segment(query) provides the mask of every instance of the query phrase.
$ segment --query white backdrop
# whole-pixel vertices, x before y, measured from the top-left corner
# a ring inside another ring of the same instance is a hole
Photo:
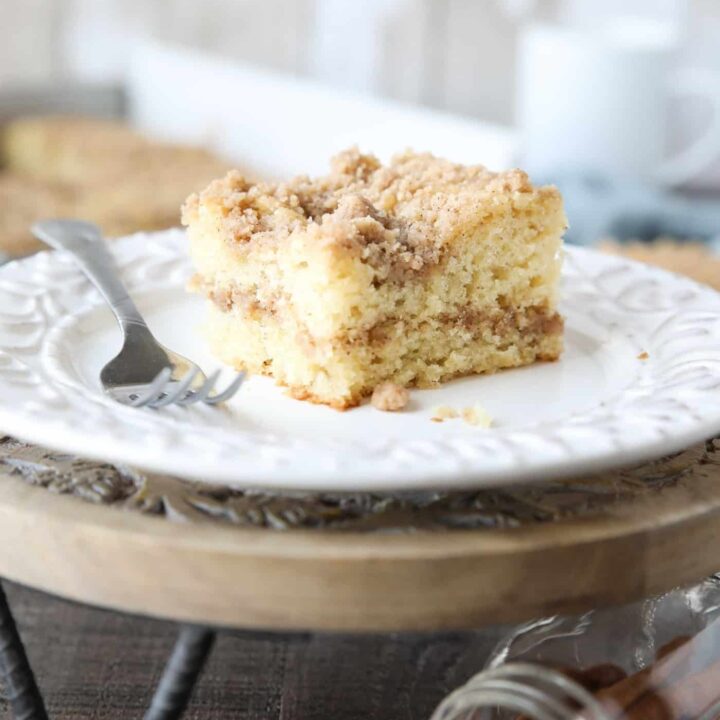
[[[569,18],[578,24],[595,22],[599,15],[617,10],[661,14],[689,27],[688,61],[720,66],[720,2],[716,0],[0,0],[0,87],[20,82],[53,81],[71,77],[107,80],[123,74],[128,39],[140,36],[183,44],[290,73],[315,77],[333,85],[506,123],[512,122],[515,44],[520,18]]]

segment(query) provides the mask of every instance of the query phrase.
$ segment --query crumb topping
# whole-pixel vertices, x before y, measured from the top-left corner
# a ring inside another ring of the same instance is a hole
[[[237,243],[245,243],[262,236],[281,241],[296,231],[315,230],[324,241],[339,244],[355,251],[366,262],[381,271],[381,277],[399,277],[439,263],[444,241],[452,235],[463,212],[490,209],[504,196],[534,192],[558,192],[555,188],[533,188],[526,173],[516,169],[501,173],[493,173],[483,166],[464,166],[426,154],[408,152],[394,157],[385,167],[374,156],[363,154],[354,147],[333,157],[329,175],[316,178],[300,176],[283,183],[251,183],[237,171],[232,171],[199,194],[191,195],[183,209],[183,221],[186,225],[196,220],[203,205],[219,210],[225,234]]]
[[[397,411],[403,409],[408,404],[409,398],[409,392],[406,388],[391,382],[386,382],[377,386],[372,393],[371,402],[376,409],[383,411]]]

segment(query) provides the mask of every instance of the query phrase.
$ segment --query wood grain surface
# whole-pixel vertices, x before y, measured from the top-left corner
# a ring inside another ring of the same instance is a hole
[[[720,529],[720,441],[714,440],[652,463],[583,480],[545,483],[499,496],[497,491],[440,494],[415,500],[370,495],[343,499],[327,497],[283,498],[255,493],[210,492],[169,478],[151,478],[6,441],[0,466],[0,575],[67,598],[128,612],[227,627],[285,630],[406,631],[472,628],[623,603],[697,580],[717,570]],[[195,513],[169,513],[167,507],[182,507],[185,502]],[[59,471],[48,460],[77,471]]]
[[[442,697],[478,671],[503,630],[499,628],[478,632],[396,635],[293,634],[221,633],[188,709],[186,720],[426,720]],[[80,606],[8,583],[4,584],[53,720],[131,720],[141,718],[175,639],[175,624],[113,613]],[[0,719],[10,718],[0,682]]]

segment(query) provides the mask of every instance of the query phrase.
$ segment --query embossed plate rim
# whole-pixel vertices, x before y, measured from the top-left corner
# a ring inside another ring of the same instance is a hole
[[[286,437],[218,428],[208,432],[168,413],[138,412],[113,404],[100,394],[72,392],[61,344],[54,339],[101,301],[66,256],[45,252],[1,268],[0,278],[0,429],[19,438],[90,457],[130,464],[149,470],[229,485],[304,490],[360,490],[387,491],[496,486],[592,472],[651,459],[708,438],[720,430],[720,295],[683,277],[586,249],[568,248],[564,292],[579,315],[611,332],[618,330],[651,353],[630,386],[589,411],[536,427],[505,428],[418,442],[412,438],[374,443]],[[112,246],[132,290],[156,290],[180,285],[189,271],[180,229],[138,235],[117,240]]]

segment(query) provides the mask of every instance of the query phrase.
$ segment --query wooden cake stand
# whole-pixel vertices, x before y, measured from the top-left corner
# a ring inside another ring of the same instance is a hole
[[[624,603],[703,578],[720,568],[720,437],[669,458],[601,476],[510,489],[393,496],[369,494],[283,496],[200,485],[75,458],[3,438],[0,447],[0,576],[74,601],[186,623],[147,718],[172,718],[180,715],[212,642],[214,627],[288,631],[313,629],[359,632],[471,628]],[[21,717],[46,717],[9,611],[0,590],[0,669],[5,671],[15,712],[29,708],[36,713]]]

